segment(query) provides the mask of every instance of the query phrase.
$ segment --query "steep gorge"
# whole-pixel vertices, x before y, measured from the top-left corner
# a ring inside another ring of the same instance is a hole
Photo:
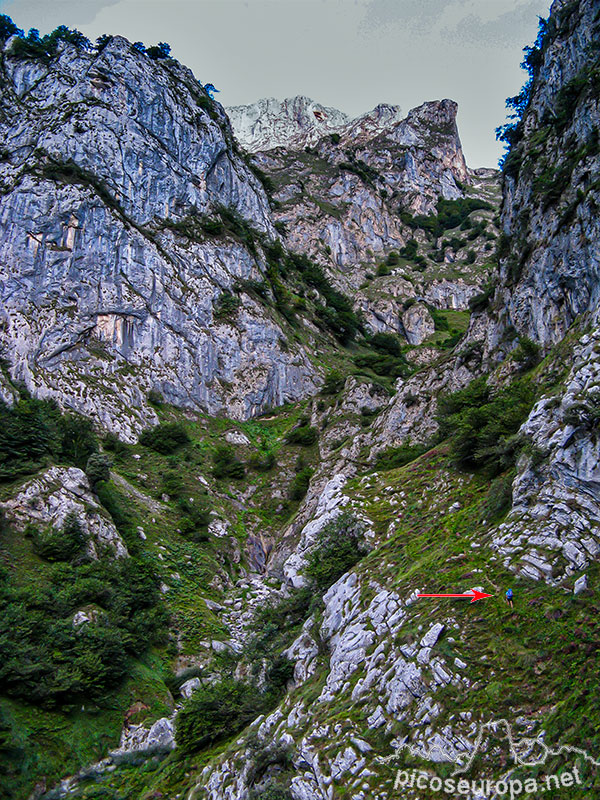
[[[34,706],[19,689],[1,697],[0,752],[8,797],[209,798],[213,800],[299,800],[436,797],[436,791],[394,787],[398,767],[446,776],[526,778],[540,771],[511,763],[500,719],[509,719],[523,752],[566,744],[600,754],[596,703],[600,455],[597,438],[600,334],[597,328],[598,186],[597,2],[556,0],[537,46],[531,86],[504,166],[499,224],[496,174],[465,168],[450,100],[425,105],[375,131],[343,127],[303,146],[284,144],[243,156],[220,106],[174,60],[153,61],[116,36],[100,53],[62,44],[50,65],[10,54],[14,39],[4,43],[3,114],[7,154],[3,161],[3,386],[6,428],[35,411],[57,434],[34,464],[10,456],[1,489],[4,598],[14,596],[31,614],[50,600],[26,593],[33,582],[58,588],[65,628],[75,643],[111,627],[127,642],[133,628],[147,625],[149,646],[129,645],[126,675],[105,693],[73,694]],[[92,416],[97,432],[70,448],[71,415],[30,403],[19,380],[36,396]],[[495,595],[475,606],[418,601],[418,591],[455,592],[472,588]],[[113,588],[124,575],[166,615],[162,623],[134,598],[123,599]],[[98,78],[133,114],[114,116],[91,95]],[[594,797],[598,771],[584,758],[572,798]],[[74,513],[81,527],[78,558],[59,555]],[[5,669],[13,687],[37,680],[8,659]],[[501,604],[504,588],[514,584],[517,598],[513,614]],[[563,754],[549,759],[544,769],[556,772],[567,763]],[[157,148],[140,147],[150,132]]]

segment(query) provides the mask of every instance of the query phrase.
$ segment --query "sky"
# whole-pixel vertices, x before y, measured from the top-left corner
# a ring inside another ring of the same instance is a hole
[[[398,105],[406,112],[426,101],[449,98],[459,103],[458,125],[467,161],[471,167],[496,166],[503,147],[495,140],[494,129],[505,121],[505,98],[517,94],[526,74],[519,69],[523,47],[535,39],[539,16],[548,16],[549,0],[0,0],[0,13],[9,14],[20,28],[36,27],[44,34],[61,24],[77,28],[93,40],[103,33],[120,34],[149,46],[163,40],[171,44],[173,56],[191,68],[202,83],[212,82],[221,92],[216,98],[225,106],[251,103],[263,97],[283,98],[301,94],[355,116],[383,102]]]

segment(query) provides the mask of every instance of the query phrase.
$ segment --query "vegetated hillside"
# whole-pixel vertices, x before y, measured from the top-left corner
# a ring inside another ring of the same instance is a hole
[[[266,227],[259,236],[237,216],[219,248],[245,248],[266,270],[218,305],[217,318],[241,312],[249,298],[316,362],[324,380],[312,396],[246,420],[212,416],[142,383],[149,428],[129,442],[26,391],[11,361],[3,367],[3,385],[13,407],[3,406],[0,433],[2,513],[0,757],[2,788],[9,797],[149,798],[154,796],[292,800],[392,798],[397,767],[422,769],[446,779],[458,768],[470,779],[542,776],[572,763],[563,754],[536,768],[513,765],[501,718],[510,721],[516,741],[539,737],[551,746],[572,745],[598,757],[597,660],[598,449],[596,395],[600,338],[592,313],[577,315],[567,332],[548,341],[531,325],[510,327],[501,306],[525,291],[534,259],[511,287],[500,284],[521,243],[503,237],[497,278],[463,310],[407,291],[403,313],[424,308],[433,323],[420,341],[410,341],[409,326],[377,328],[355,310],[367,288],[346,295],[354,269],[297,249],[289,237],[278,243]],[[492,175],[471,176],[456,197],[439,199],[442,155],[419,145],[433,185],[412,189],[427,205],[399,218],[418,244],[403,236],[404,261],[389,264],[388,241],[374,262],[409,275],[435,268],[426,248],[456,250],[442,240],[476,228],[475,241],[492,243],[492,210],[468,203],[493,202]],[[523,120],[549,90],[540,76],[550,65],[568,81],[571,61],[597,34],[592,2],[556,3],[534,59],[539,66],[524,104]],[[416,600],[417,592],[461,592],[476,587],[494,596],[479,603]],[[581,758],[582,785],[569,788],[569,797],[588,798],[597,793],[596,769]],[[53,69],[57,59],[93,57],[70,50],[63,35],[37,69]],[[582,90],[573,109],[573,126],[595,116],[595,99]],[[517,184],[504,174],[503,219],[508,226]],[[137,50],[143,70],[182,69]],[[523,157],[537,144],[534,123],[521,134]],[[403,788],[403,797],[435,797],[434,791]],[[30,44],[6,43],[17,63]],[[515,588],[514,611],[502,603],[507,586]],[[553,239],[545,256],[566,265]],[[584,196],[576,215],[586,217],[592,193]],[[268,225],[289,207],[264,211]],[[380,274],[382,294],[388,282],[401,276]],[[396,762],[381,761],[404,744]],[[127,383],[136,391],[138,375],[131,371]],[[304,225],[300,191],[298,226]],[[365,140],[360,162],[370,159]],[[319,171],[306,167],[308,181]]]

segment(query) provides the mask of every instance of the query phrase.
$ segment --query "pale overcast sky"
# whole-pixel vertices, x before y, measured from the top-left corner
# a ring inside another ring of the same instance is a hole
[[[21,28],[37,27],[44,34],[60,24],[76,27],[93,40],[103,33],[120,34],[148,45],[163,41],[171,43],[173,56],[190,67],[202,83],[211,82],[222,91],[217,97],[224,106],[249,103],[263,97],[281,98],[302,94],[354,116],[382,102],[400,105],[405,112],[427,100],[451,98],[459,103],[459,128],[469,166],[495,166],[502,149],[495,140],[494,128],[505,120],[504,99],[517,93],[525,77],[519,68],[523,46],[534,41],[538,16],[548,16],[549,0],[0,0],[0,13],[8,13]]]

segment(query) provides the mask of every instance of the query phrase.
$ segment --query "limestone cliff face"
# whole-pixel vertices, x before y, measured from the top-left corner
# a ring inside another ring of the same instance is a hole
[[[0,129],[2,142],[0,227],[1,348],[13,378],[22,380],[38,395],[53,396],[128,437],[156,417],[144,398],[153,387],[174,404],[245,418],[270,405],[301,398],[315,389],[316,373],[304,353],[281,347],[282,332],[276,320],[248,296],[231,316],[215,318],[217,299],[239,279],[261,279],[263,267],[262,256],[234,235],[213,235],[221,207],[252,230],[274,236],[268,202],[261,185],[237,153],[223,108],[210,100],[191,72],[172,60],[153,61],[117,36],[100,52],[86,52],[65,44],[51,62],[13,57],[10,39],[3,48]]]
[[[280,101],[274,98],[262,99],[253,104],[230,107],[226,109],[237,139],[247,151],[254,153],[281,147],[299,150],[318,141],[325,136],[334,133],[340,136],[353,137],[369,132],[371,136],[384,130],[402,119],[400,106],[380,104],[371,111],[351,119],[343,112],[317,103],[305,96],[297,96]]]
[[[507,239],[501,273],[502,289],[498,292],[497,305],[506,308],[500,317],[504,326],[512,325],[520,332],[547,346],[560,340],[577,315],[596,308],[599,296],[600,258],[598,205],[600,201],[598,175],[600,168],[600,114],[599,107],[600,65],[597,46],[599,31],[597,3],[587,0],[576,2],[557,0],[554,4],[540,56],[541,62],[533,83],[530,102],[520,125],[520,135],[507,160],[502,213],[502,223]],[[491,348],[498,343],[498,328],[488,333]]]
[[[378,125],[366,117],[355,121],[338,132],[338,138],[324,137],[308,152],[291,147],[256,154],[257,163],[272,179],[275,185],[275,198],[281,204],[276,217],[288,227],[288,243],[292,248],[322,258],[326,255],[336,268],[360,278],[360,271],[354,267],[367,264],[391,250],[401,248],[412,234],[399,216],[399,208],[411,213],[434,213],[438,196],[454,200],[463,194],[457,183],[469,180],[456,125],[457,104],[449,100],[427,103],[412,111],[401,121],[394,115],[380,113]]]
[[[491,245],[483,236],[435,259],[433,253],[441,247],[443,236],[433,240],[422,230],[409,224],[414,215],[435,216],[438,199],[457,200],[469,195],[496,204],[498,199],[498,176],[494,170],[467,170],[456,125],[457,104],[450,100],[424,103],[402,119],[398,107],[383,105],[320,138],[310,147],[301,147],[292,138],[283,146],[256,152],[252,161],[267,174],[273,185],[274,217],[285,230],[285,242],[290,249],[308,254],[325,268],[333,281],[354,297],[356,309],[362,311],[368,330],[399,333],[412,343],[421,343],[423,336],[402,319],[404,302],[422,298],[435,307],[467,310],[470,298],[479,292],[487,279]],[[391,253],[397,254],[413,238],[429,260],[418,268],[395,259],[396,266],[387,277],[373,279],[379,265]],[[476,257],[472,262],[465,259],[471,247]]]
[[[300,148],[315,142],[324,135],[338,130],[346,126],[350,121],[349,117],[339,110],[321,105],[304,96],[296,96],[280,101],[274,98],[262,99],[253,104],[228,107],[226,111],[231,121],[236,137],[246,150],[253,152],[270,149],[280,146],[294,146]]]

